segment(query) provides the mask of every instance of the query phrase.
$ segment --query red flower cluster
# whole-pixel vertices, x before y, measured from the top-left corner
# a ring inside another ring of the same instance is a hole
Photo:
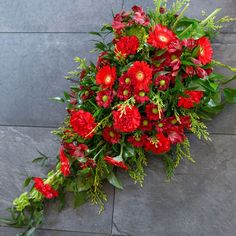
[[[44,184],[44,181],[40,178],[35,178],[37,177],[33,178],[34,184],[34,188],[38,190],[45,198],[50,199],[57,197],[58,197],[58,192],[54,189],[48,184]]]
[[[186,97],[180,96],[178,101],[178,105],[179,107],[183,107],[187,109],[192,108],[196,105],[195,104],[201,103],[200,102],[203,96],[204,95],[202,91],[191,91],[185,90],[184,92],[186,95]]]
[[[68,176],[70,173],[70,164],[68,158],[67,158],[65,153],[64,152],[64,148],[65,147],[61,146],[59,152],[59,156],[61,164],[61,171],[64,176]]]
[[[112,165],[117,166],[123,169],[127,170],[129,169],[127,165],[122,161],[118,161],[114,158],[109,156],[105,156],[104,159],[106,162]]]

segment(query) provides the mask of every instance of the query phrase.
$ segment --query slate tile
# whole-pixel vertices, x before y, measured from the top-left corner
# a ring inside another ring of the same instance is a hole
[[[30,162],[38,155],[36,149],[36,148],[51,157],[55,157],[57,154],[59,146],[54,136],[50,133],[50,129],[42,128],[32,128],[0,127],[0,174],[1,178],[0,185],[0,216],[7,216],[5,209],[11,205],[11,201],[17,197],[22,191],[22,183],[26,176],[36,176],[45,177],[45,168],[40,168]],[[89,203],[77,209],[73,209],[70,198],[67,199],[68,204],[62,212],[58,214],[57,207],[57,203],[49,203],[46,208],[45,221],[41,228],[60,230],[75,231],[108,234],[111,230],[112,209],[113,195],[113,188],[106,186],[105,190],[108,194],[108,201],[105,205],[106,210],[100,215],[98,215],[98,208]]]
[[[218,235],[231,236],[236,234],[236,204],[235,200],[236,196],[236,175],[235,148],[236,136],[226,135],[214,135],[212,143],[199,142],[196,138],[191,137],[192,145],[192,154],[197,163],[194,165],[188,162],[184,162],[178,167],[175,178],[169,183],[166,182],[162,164],[153,156],[149,156],[150,162],[147,170],[147,174],[143,189],[133,183],[126,174],[119,174],[124,186],[124,191],[120,191],[116,190],[115,195],[113,235],[118,235],[141,236],[170,236],[174,235],[183,236],[205,236]]]
[[[111,22],[112,10],[116,12],[121,10],[122,0],[78,0],[49,0],[51,1],[38,0],[32,1],[23,0],[19,1],[0,1],[0,32],[88,32],[100,29],[103,24]]]
[[[219,17],[228,16],[235,17],[235,15],[236,1],[228,0],[221,1],[209,0],[197,0],[199,1],[192,0],[188,9],[185,14],[190,17],[196,17],[200,19],[203,19],[201,10],[205,10],[208,15],[213,12],[216,8],[222,8],[222,10],[219,14],[218,13]],[[141,5],[145,9],[154,7],[153,0],[137,1],[139,0],[125,0],[124,5],[124,9],[129,10],[134,5]],[[229,25],[222,30],[225,32],[236,32],[236,26],[235,22],[233,22],[228,24]],[[171,6],[174,1],[173,0],[169,0],[167,6]]]
[[[1,34],[0,41],[1,46],[0,65],[1,69],[0,90],[0,125],[17,125],[40,126],[45,126],[54,127],[59,125],[63,120],[65,115],[65,105],[49,100],[50,97],[59,96],[63,96],[63,91],[68,90],[69,82],[64,79],[67,72],[75,69],[77,65],[73,60],[76,56],[85,57],[89,60],[94,59],[95,55],[88,52],[94,47],[91,38],[88,34]]]

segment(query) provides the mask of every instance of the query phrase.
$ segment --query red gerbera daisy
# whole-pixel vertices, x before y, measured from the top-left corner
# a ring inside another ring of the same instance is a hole
[[[189,97],[186,97],[180,96],[178,102],[178,107],[183,107],[187,109],[192,108],[195,106],[193,105],[200,103],[201,99],[203,96],[203,92],[201,91],[190,91],[187,90],[183,92]]]
[[[113,127],[105,127],[102,133],[103,138],[108,142],[114,144],[118,143],[120,139],[121,135],[116,131],[115,131]]]
[[[60,148],[59,154],[61,166],[61,171],[64,176],[68,176],[70,173],[70,163],[64,152],[64,149],[62,145]]]
[[[132,132],[138,128],[139,127],[141,118],[138,108],[134,106],[126,106],[125,108],[123,107],[118,107],[120,108],[116,111],[113,111],[114,127],[117,130],[121,132]]]
[[[111,88],[113,85],[116,79],[116,69],[115,67],[111,67],[108,65],[107,65],[98,70],[98,71],[96,75],[96,82],[97,84],[102,86],[102,88]]]
[[[94,133],[93,129],[95,128],[97,124],[96,125],[95,120],[91,113],[87,112],[83,110],[79,110],[79,111],[73,113],[70,119],[70,123],[74,131],[80,135],[82,137],[86,139],[91,138],[93,137]]]
[[[148,104],[147,103],[145,110],[147,116],[149,120],[151,120],[155,121],[161,119],[163,112],[158,109],[157,105],[156,105],[152,103]]]
[[[162,48],[160,49],[166,48],[169,46],[172,41],[176,40],[176,36],[173,31],[170,30],[164,26],[159,24],[155,28],[151,33],[150,31],[149,37],[147,41],[149,44],[156,48]]]
[[[105,159],[104,160],[108,163],[112,165],[120,167],[126,170],[128,170],[128,166],[122,161],[119,161],[112,157],[108,156],[107,156],[103,158]]]
[[[115,45],[115,49],[114,51],[118,58],[122,57],[124,58],[128,56],[128,55],[132,55],[136,54],[137,50],[139,46],[139,42],[137,37],[135,36],[127,36],[120,38],[116,44]]]
[[[135,62],[134,62],[133,66],[129,68],[128,73],[132,81],[133,87],[134,85],[135,90],[142,90],[148,92],[149,90],[149,85],[151,84],[152,80],[152,70],[150,66],[145,62],[143,61],[137,61]]]
[[[198,55],[198,60],[200,60],[203,65],[205,65],[211,62],[212,61],[213,51],[211,44],[208,38],[204,37],[203,37],[198,40],[197,41],[197,45],[200,46],[199,52]]]
[[[103,90],[98,92],[96,97],[96,101],[98,105],[98,106],[106,108],[110,107],[112,100],[112,91],[108,90]]]

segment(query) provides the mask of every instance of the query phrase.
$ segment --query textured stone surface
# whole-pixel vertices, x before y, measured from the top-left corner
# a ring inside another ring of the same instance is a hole
[[[122,6],[122,0],[71,0],[70,1],[66,0],[23,0],[19,1],[15,0],[3,1],[0,1],[0,32],[87,32],[99,29],[104,24],[110,22],[112,14],[112,8],[114,12],[120,11]]]
[[[236,196],[235,190],[236,186],[236,168],[235,155],[236,149],[235,145],[236,140],[236,136],[219,136],[215,135],[212,143],[200,142],[193,138],[192,141],[192,155],[197,162],[194,166],[190,163],[183,163],[178,169],[175,177],[173,181],[169,183],[165,183],[165,177],[160,162],[154,158],[150,158],[150,161],[145,182],[143,188],[133,184],[125,175],[119,175],[124,183],[125,191],[116,191],[115,198],[113,233],[119,235],[125,235],[140,236],[147,235],[151,236],[162,235],[169,236],[176,235],[181,236],[198,235],[205,236],[218,235],[231,236],[236,234],[236,216],[235,212],[236,204],[235,200]]]

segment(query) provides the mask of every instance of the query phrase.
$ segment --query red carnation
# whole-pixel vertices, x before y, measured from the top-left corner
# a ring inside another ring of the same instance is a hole
[[[147,138],[147,135],[144,134],[138,137],[134,136],[132,136],[128,137],[127,141],[133,145],[133,146],[138,148],[143,146]]]
[[[154,31],[150,32],[149,37],[147,41],[149,44],[156,48],[159,48],[163,49],[168,47],[172,41],[176,40],[176,35],[170,30],[164,26],[159,24],[155,27]]]
[[[188,96],[186,97],[180,96],[178,102],[178,107],[183,107],[187,109],[192,108],[195,106],[193,105],[200,103],[201,99],[203,96],[203,92],[201,91],[191,91],[185,90],[184,93]]]
[[[105,156],[107,157],[104,157],[104,160],[108,163],[112,165],[120,167],[126,170],[128,170],[128,166],[122,161],[118,161],[114,158],[109,156]]]
[[[91,113],[87,112],[83,110],[79,110],[79,111],[73,113],[70,119],[70,123],[74,131],[80,135],[82,137],[86,139],[91,138],[93,137],[94,133],[94,131],[93,131],[97,124],[96,125],[95,120]]]
[[[142,117],[141,120],[139,129],[141,129],[143,131],[151,131],[153,126],[152,122],[146,118],[144,117]]]
[[[155,137],[151,138],[148,138],[145,143],[145,149],[146,151],[150,151],[156,154],[159,154],[167,152],[170,150],[170,140],[163,135],[162,133],[157,133]]]
[[[102,88],[111,88],[113,85],[116,79],[116,69],[115,67],[111,67],[108,65],[107,65],[98,70],[98,71],[96,75],[96,82],[97,84],[102,86]]]
[[[163,91],[168,89],[170,84],[170,82],[172,78],[172,76],[168,75],[161,75],[157,77],[154,81],[154,85],[158,87],[158,90],[162,90]]]
[[[116,44],[115,45],[115,52],[118,58],[123,57],[125,58],[126,57],[129,55],[133,55],[136,54],[137,50],[139,46],[139,42],[137,37],[135,36],[126,36],[121,38],[120,38]]]
[[[153,120],[154,121],[161,119],[163,112],[158,110],[158,109],[157,105],[156,105],[152,103],[148,104],[147,103],[145,111],[147,116],[149,120]]]
[[[139,127],[141,118],[138,108],[134,106],[126,106],[125,108],[123,107],[118,107],[120,108],[116,111],[113,111],[114,127],[117,130],[121,132],[132,132],[138,128]]]
[[[96,101],[98,105],[98,106],[106,108],[110,107],[112,100],[112,91],[108,90],[103,90],[98,92],[96,97]]]
[[[64,176],[68,176],[70,173],[70,163],[64,152],[64,149],[62,145],[60,148],[59,155],[61,166],[61,171]]]
[[[40,178],[33,178],[34,184],[34,188],[38,190],[45,198],[50,199],[54,198],[58,196],[58,192],[54,189],[48,184],[44,184],[44,181]]]
[[[103,138],[108,142],[114,144],[118,143],[121,136],[117,131],[115,131],[113,127],[105,127],[102,133]]]
[[[119,86],[118,90],[117,91],[117,96],[120,100],[124,101],[130,98],[132,94],[131,87],[129,86]]]
[[[198,55],[198,60],[200,60],[203,65],[205,65],[211,62],[212,61],[213,51],[211,44],[208,38],[204,37],[203,37],[198,40],[197,41],[197,45],[200,46],[199,52]]]
[[[135,90],[138,90],[149,91],[149,85],[151,84],[152,80],[152,70],[150,66],[145,62],[144,61],[140,62],[141,61],[138,61],[134,62],[133,66],[129,68],[128,73],[132,81],[133,87],[134,85]]]

